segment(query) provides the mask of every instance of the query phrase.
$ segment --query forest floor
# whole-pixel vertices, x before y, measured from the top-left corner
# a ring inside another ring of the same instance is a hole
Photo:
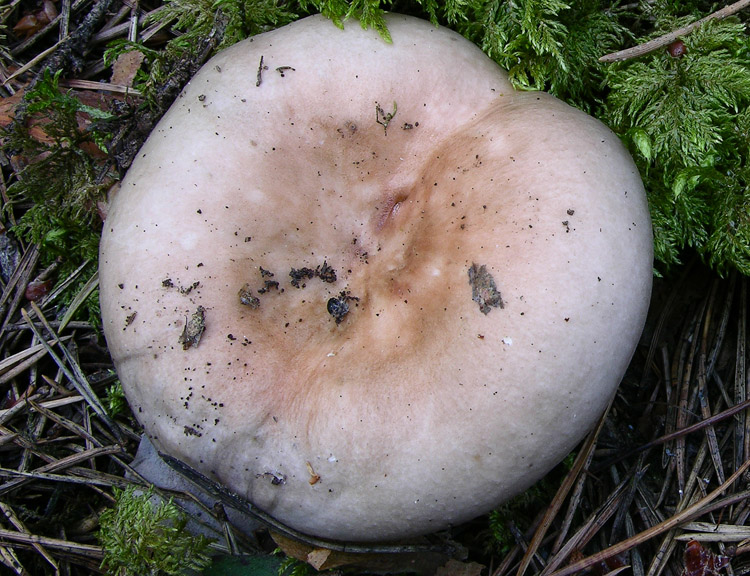
[[[70,144],[85,147],[96,186],[78,203],[96,216],[85,224],[96,234],[106,213],[106,193],[124,170],[162,112],[202,61],[172,62],[168,82],[153,89],[153,106],[145,113],[133,114],[142,96],[131,87],[142,60],[118,55],[114,72],[103,56],[109,41],[128,38],[137,22],[136,5],[127,0],[65,2],[62,14],[51,0],[36,4],[15,0],[0,7],[0,40],[0,125],[5,127],[2,162],[0,238],[0,563],[8,574],[99,574],[104,552],[97,536],[100,514],[115,503],[114,489],[143,484],[131,467],[141,432],[125,403],[96,316],[97,281],[96,262],[82,251],[78,260],[47,252],[49,243],[22,237],[13,231],[24,214],[35,208],[33,194],[18,202],[9,190],[30,173],[25,169],[52,155],[56,142],[48,123],[57,119],[29,110],[22,96],[45,82],[77,102],[72,112],[80,135],[90,129],[100,112],[110,120],[108,155],[90,141]],[[630,570],[636,576],[712,576],[721,573],[739,576],[750,573],[750,417],[747,337],[748,281],[736,274],[720,279],[696,261],[675,269],[668,278],[657,278],[647,328],[609,412],[576,451],[535,489],[493,513],[440,535],[438,540],[461,552],[441,574],[543,575],[604,574]],[[247,554],[269,554],[276,546],[265,534],[216,545]],[[9,137],[17,129],[39,146],[36,156]],[[167,32],[156,26],[144,32],[156,48]],[[39,72],[43,63],[60,76],[46,78]],[[65,173],[45,173],[48,180],[65,180]],[[201,51],[206,57],[213,47],[209,41]],[[44,170],[66,170],[64,162]],[[76,43],[59,41],[71,33]],[[58,235],[72,234],[61,224]],[[410,564],[392,564],[405,572]]]

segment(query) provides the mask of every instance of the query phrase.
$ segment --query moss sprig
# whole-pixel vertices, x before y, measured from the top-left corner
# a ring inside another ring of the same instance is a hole
[[[300,8],[294,3],[279,2],[275,0],[166,0],[163,7],[156,16],[159,21],[171,23],[171,28],[179,34],[169,44],[168,49],[174,51],[188,52],[196,45],[196,41],[209,35],[215,26],[218,17],[226,18],[228,22],[219,48],[224,48],[250,36],[277,28],[287,24],[299,17]]]
[[[194,536],[186,530],[187,518],[171,500],[152,503],[151,498],[153,494],[151,490],[139,494],[133,486],[123,490],[114,489],[116,505],[100,515],[100,530],[98,536],[105,553],[102,567],[107,569],[109,574],[120,576],[176,576],[185,574],[189,570],[200,570],[210,564],[209,550],[210,540],[202,536]]]

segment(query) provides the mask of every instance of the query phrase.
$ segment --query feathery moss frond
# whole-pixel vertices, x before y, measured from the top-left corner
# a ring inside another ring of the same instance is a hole
[[[114,489],[116,506],[101,513],[99,538],[105,553],[102,565],[112,573],[124,576],[146,576],[183,575],[189,570],[197,570],[209,565],[208,547],[211,541],[202,536],[194,536],[185,530],[187,519],[171,501],[161,501],[156,504],[151,502],[152,490],[139,493],[132,485],[125,490]]]
[[[750,244],[746,241],[750,233],[747,198],[748,124],[746,109],[750,102],[750,77],[747,73],[746,64],[750,55],[750,43],[743,24],[737,19],[708,22],[683,39],[687,53],[673,58],[666,49],[635,61],[612,65],[607,78],[610,90],[606,103],[605,118],[630,144],[645,177],[655,228],[657,257],[667,264],[678,262],[679,252],[686,247],[694,247],[719,272],[735,267],[746,274],[750,272]],[[674,20],[662,16],[658,21],[674,24]]]
[[[560,0],[549,2],[537,0],[515,0],[508,2],[475,2],[469,9],[471,13],[457,23],[457,28],[462,34],[476,43],[502,67],[508,71],[515,88],[527,90],[546,90],[580,108],[589,111],[599,99],[605,69],[597,60],[604,52],[620,48],[629,34],[613,11],[597,0],[584,0],[568,4]]]

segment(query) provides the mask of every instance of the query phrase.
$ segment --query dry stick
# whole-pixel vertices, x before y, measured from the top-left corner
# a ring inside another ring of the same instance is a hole
[[[66,39],[64,43],[56,53],[52,55],[41,71],[32,82],[32,86],[40,78],[45,69],[49,69],[53,73],[62,70],[75,73],[82,71],[82,62],[78,61],[78,52],[83,53],[95,31],[94,30],[105,17],[113,0],[96,0],[94,5],[75,30]]]
[[[132,25],[130,20],[109,27],[105,27],[92,37],[92,43],[97,44],[107,42],[123,35],[130,30]],[[140,15],[137,23],[142,26],[154,19],[155,15],[164,10],[164,6],[160,7]],[[145,31],[141,36],[141,41],[145,41],[148,37]]]
[[[0,529],[0,541],[6,541],[29,545],[39,544],[49,548],[61,550],[74,554],[99,559],[103,559],[103,552],[102,547],[76,543],[68,541],[12,531],[4,529]]]
[[[721,507],[727,506],[741,501],[750,497],[750,491],[745,491],[723,499],[712,506],[708,506],[713,501],[733,484],[737,479],[741,477],[750,466],[750,459],[739,468],[721,485],[705,497],[683,511],[666,520],[598,553],[573,563],[549,576],[569,576],[585,569],[613,556],[623,553],[655,536],[677,527],[682,524]]]
[[[690,33],[696,28],[712,20],[720,20],[732,15],[749,6],[750,6],[750,0],[740,0],[715,12],[697,21],[659,37],[639,45],[602,56],[598,61],[607,63],[612,62],[623,61],[636,58],[672,44],[677,39]]]
[[[522,576],[530,564],[533,555],[538,549],[548,530],[580,473],[590,462],[597,439],[602,429],[612,401],[610,399],[610,404],[600,418],[595,429],[588,436],[571,469],[566,476],[556,494],[551,504],[546,511],[538,528],[533,537],[517,571],[517,576]]]
[[[71,7],[71,0],[62,0],[62,10],[60,16],[60,25],[58,37],[60,41],[64,40],[69,34],[70,25]]]
[[[42,37],[56,26],[62,23],[63,19],[66,15],[65,7],[63,7],[63,13],[59,15],[32,36],[20,43],[11,50],[12,56],[17,56],[21,54],[36,43]],[[69,18],[71,9],[74,11],[78,10],[86,0],[77,0],[71,8],[68,8],[67,17]],[[67,36],[63,37],[58,34],[60,39],[55,45],[55,47],[59,46],[61,43]]]

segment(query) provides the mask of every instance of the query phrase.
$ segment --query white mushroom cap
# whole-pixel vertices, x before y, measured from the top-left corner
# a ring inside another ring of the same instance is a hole
[[[400,538],[438,530],[480,515],[539,479],[576,445],[605,409],[629,363],[645,319],[652,277],[652,236],[643,187],[636,169],[617,137],[598,121],[543,93],[513,91],[504,73],[477,48],[453,32],[410,17],[388,16],[393,45],[354,24],[342,31],[317,16],[245,41],[217,55],[198,73],[146,142],[111,206],[101,246],[101,299],[104,328],[115,364],[134,411],[158,447],[232,488],[284,523],[318,537],[367,541]]]

